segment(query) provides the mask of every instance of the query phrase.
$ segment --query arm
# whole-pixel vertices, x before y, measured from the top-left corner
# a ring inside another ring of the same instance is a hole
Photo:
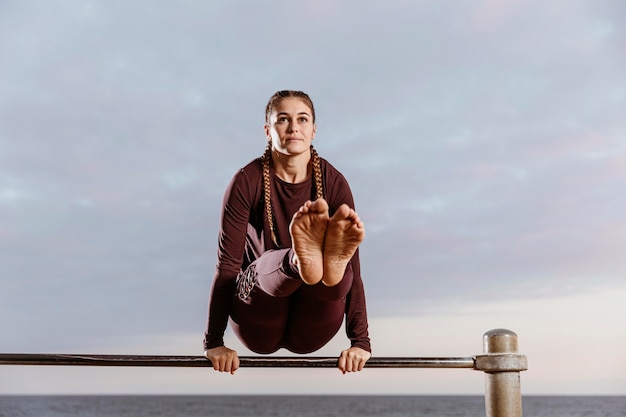
[[[351,341],[351,347],[341,352],[338,364],[338,368],[344,373],[349,372],[361,371],[366,363],[371,357],[371,347],[368,332],[368,324],[364,290],[360,272],[358,250],[352,260],[352,266],[354,275],[352,288],[347,297],[346,302],[346,332],[348,337]]]
[[[253,188],[245,171],[241,170],[234,176],[225,193],[218,242],[218,261],[212,285],[209,302],[209,310],[204,342],[205,356],[213,363],[216,370],[234,372],[238,366],[238,360],[236,352],[225,347],[223,339],[231,310],[233,297],[235,292],[236,278],[242,267],[246,238],[247,227],[249,220],[252,200],[254,196]]]
[[[339,369],[344,372],[360,371],[371,356],[371,348],[368,330],[368,324],[365,295],[360,269],[359,252],[358,248],[351,261],[351,267],[353,274],[353,280],[352,287],[346,298],[346,333],[351,342],[351,347],[341,352],[338,365]],[[352,194],[348,183],[344,176],[331,166],[327,166],[325,175],[327,192],[331,213],[342,204],[347,204],[351,207],[355,208]]]
[[[359,251],[357,250],[352,260],[353,281],[352,287],[346,298],[346,333],[351,342],[351,346],[356,347],[371,352],[371,348],[369,335],[365,292],[360,273]]]

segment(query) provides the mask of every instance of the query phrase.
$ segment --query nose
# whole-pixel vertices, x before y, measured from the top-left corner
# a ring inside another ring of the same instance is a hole
[[[298,127],[296,122],[294,121],[290,121],[288,125],[288,131],[291,132],[296,132],[298,131]]]

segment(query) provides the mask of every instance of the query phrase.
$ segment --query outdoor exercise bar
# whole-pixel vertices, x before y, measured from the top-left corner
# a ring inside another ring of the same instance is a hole
[[[496,329],[485,333],[483,337],[483,354],[471,357],[425,358],[411,357],[373,357],[366,363],[366,368],[466,368],[485,372],[485,395],[486,417],[522,417],[520,372],[528,369],[526,356],[518,354],[518,339],[514,332],[504,329]],[[87,366],[125,366],[148,367],[212,367],[212,363],[202,356],[111,355],[85,354],[30,354],[0,353],[0,365]],[[240,357],[240,367],[275,367],[286,368],[318,367],[333,368],[337,367],[337,358],[296,356],[290,357]]]

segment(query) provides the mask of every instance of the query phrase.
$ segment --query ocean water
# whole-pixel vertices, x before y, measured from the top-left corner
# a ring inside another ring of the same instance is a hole
[[[371,416],[390,417],[476,417],[485,416],[484,398],[480,396],[252,396],[248,395],[240,396],[128,396],[0,396],[0,417],[7,417],[298,417],[367,417]],[[523,413],[525,417],[626,417],[626,396],[525,396],[523,400]]]

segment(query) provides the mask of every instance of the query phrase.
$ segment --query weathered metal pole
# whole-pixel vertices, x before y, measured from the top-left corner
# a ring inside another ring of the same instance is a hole
[[[518,354],[518,338],[514,332],[504,329],[495,329],[485,333],[483,337],[483,347],[484,355],[475,356],[475,369],[485,371],[485,395],[486,417],[522,417],[522,403],[520,377],[520,371],[527,370],[527,360],[526,356]]]
[[[0,365],[42,365],[65,366],[124,366],[147,367],[212,367],[211,362],[202,356],[171,356],[137,355],[68,354],[8,354],[0,353]],[[366,367],[372,368],[474,368],[474,358],[470,357],[428,358],[403,357],[378,357],[368,360]],[[269,356],[247,357],[239,357],[241,367],[320,367],[337,368],[337,357],[285,357]]]
[[[520,378],[520,372],[528,369],[526,356],[518,354],[517,336],[512,330],[496,329],[485,333],[483,337],[484,354],[471,357],[433,358],[398,358],[390,357],[372,358],[367,363],[367,368],[468,368],[486,372],[485,393],[486,417],[522,417],[522,408]],[[202,356],[178,356],[74,354],[20,354],[0,353],[0,365],[48,365],[71,366],[123,366],[176,367],[212,367],[211,362]],[[263,356],[261,357],[240,357],[240,367],[337,367],[337,357],[285,357]]]

